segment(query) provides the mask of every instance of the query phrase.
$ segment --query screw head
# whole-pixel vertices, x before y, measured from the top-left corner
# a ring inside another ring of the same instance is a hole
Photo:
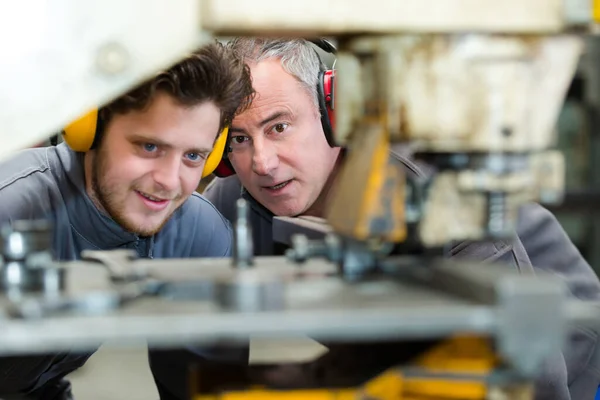
[[[125,71],[130,62],[130,57],[128,51],[120,43],[114,42],[104,44],[98,49],[96,63],[101,72],[111,75],[119,74]]]

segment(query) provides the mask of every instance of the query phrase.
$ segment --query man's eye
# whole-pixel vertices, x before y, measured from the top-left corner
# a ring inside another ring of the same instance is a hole
[[[272,130],[277,133],[282,133],[284,132],[288,125],[289,124],[282,123],[280,123],[273,126]]]
[[[203,157],[198,153],[189,153],[188,152],[187,157],[190,161],[198,161]]]
[[[234,136],[233,138],[232,136],[232,141],[237,144],[241,144],[245,142],[248,138],[245,136]]]
[[[158,147],[154,144],[150,143],[144,143],[143,146],[144,150],[148,152],[152,152],[156,150],[157,148]]]

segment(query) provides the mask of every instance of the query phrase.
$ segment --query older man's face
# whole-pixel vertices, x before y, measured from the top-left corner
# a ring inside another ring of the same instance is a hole
[[[340,149],[328,146],[321,124],[319,112],[306,89],[291,75],[282,68],[278,59],[268,59],[251,66],[253,85],[257,93],[251,108],[234,119],[231,129],[232,134],[230,160],[241,182],[254,198],[276,215],[285,216],[293,216],[303,214],[315,214],[316,203],[335,165]]]

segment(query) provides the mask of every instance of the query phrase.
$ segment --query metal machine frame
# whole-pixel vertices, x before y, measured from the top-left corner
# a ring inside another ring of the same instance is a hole
[[[278,219],[274,228],[290,241],[288,257],[253,257],[246,202],[239,200],[233,259],[140,260],[123,251],[83,252],[81,262],[55,262],[48,251],[50,227],[38,222],[17,222],[2,232],[3,246],[0,355],[94,348],[105,340],[125,344],[145,339],[152,347],[228,344],[254,337],[273,338],[302,334],[320,341],[357,342],[366,341],[449,340],[410,361],[408,369],[388,371],[362,388],[335,394],[340,398],[411,398],[442,396],[439,385],[415,384],[414,378],[471,379],[466,398],[500,397],[488,383],[499,376],[505,399],[516,386],[522,399],[531,398],[530,384],[545,357],[562,348],[570,331],[581,326],[599,328],[598,304],[571,299],[563,282],[547,275],[527,276],[500,265],[453,262],[425,256],[390,256],[389,245],[417,235],[426,247],[435,247],[452,240],[480,240],[510,236],[515,209],[526,200],[561,201],[563,159],[551,150],[553,121],[583,45],[579,39],[600,16],[600,8],[579,0],[466,0],[286,2],[275,0],[127,0],[54,1],[34,0],[0,5],[0,41],[10,57],[0,68],[0,100],[0,123],[5,134],[0,159],[7,159],[17,150],[47,138],[78,115],[113,98],[213,37],[232,35],[328,35],[340,39],[338,67],[342,73],[336,97],[336,141],[350,150],[324,226],[314,221]],[[402,141],[416,143],[416,154],[438,166],[437,174],[423,186],[412,185],[388,157],[391,143]],[[483,376],[459,375],[470,351]],[[459,342],[461,351],[445,351]],[[465,341],[456,335],[477,335]],[[300,229],[309,237],[296,236]],[[429,195],[417,196],[423,188]]]

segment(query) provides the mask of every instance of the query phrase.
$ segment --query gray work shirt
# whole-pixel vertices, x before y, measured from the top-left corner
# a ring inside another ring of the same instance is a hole
[[[570,240],[556,219],[549,211],[537,204],[528,204],[522,208],[519,218],[516,238],[512,241],[480,242],[476,243],[468,242],[458,243],[449,250],[445,256],[458,259],[501,262],[516,267],[519,271],[533,272],[537,269],[548,271],[559,276],[565,280],[572,295],[580,299],[592,300],[596,301],[600,300],[600,282],[591,268]],[[600,350],[595,349],[598,338],[596,332],[586,329],[578,329],[572,335],[564,351],[545,363],[541,374],[536,383],[536,399],[553,400],[584,400],[593,399],[600,382]],[[272,231],[273,214],[252,198],[244,189],[235,175],[227,178],[218,178],[211,182],[203,193],[229,221],[234,221],[236,213],[236,200],[241,197],[248,199],[250,206],[250,222],[252,226],[255,255],[274,255],[275,249]],[[410,176],[426,175],[432,172],[426,165],[418,165],[405,155],[395,151],[393,156]],[[365,352],[365,356],[369,357],[369,348],[356,350]]]
[[[195,193],[177,210],[159,233],[151,237],[140,237],[124,230],[115,222],[97,209],[86,193],[82,153],[73,152],[64,143],[57,146],[24,150],[0,166],[0,223],[4,224],[13,220],[49,218],[53,225],[53,249],[57,259],[65,261],[78,259],[82,250],[134,249],[140,257],[157,258],[224,257],[231,255],[232,231],[229,222],[202,196]],[[63,377],[83,365],[93,352],[83,354],[71,353],[21,357],[0,357],[0,396],[17,393],[28,395],[28,399],[60,400],[71,398],[70,384]],[[184,360],[213,359],[246,363],[248,358],[247,349],[230,352],[207,349],[202,350],[190,348],[179,352],[149,351],[152,372],[162,399],[184,399],[187,388],[185,377],[179,372],[185,370]]]

